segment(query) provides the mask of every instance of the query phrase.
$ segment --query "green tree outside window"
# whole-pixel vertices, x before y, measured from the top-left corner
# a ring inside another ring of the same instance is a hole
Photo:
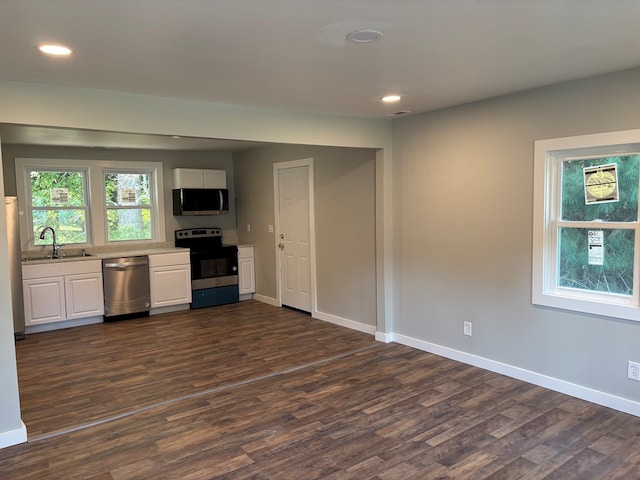
[[[152,236],[150,189],[150,174],[146,172],[127,173],[117,172],[107,172],[105,176],[105,199],[107,210],[107,241],[151,240]]]
[[[84,171],[36,170],[29,171],[30,178],[31,196],[31,209],[33,236],[35,245],[47,245],[52,241],[48,238],[41,240],[39,236],[42,229],[48,226],[53,228],[56,232],[58,242],[64,244],[87,243],[87,225],[86,184]],[[66,194],[62,197],[51,194],[58,189],[62,189]]]
[[[640,181],[640,155],[634,154],[621,156],[562,161],[561,197],[561,220],[558,229],[558,286],[625,295],[631,295],[633,291],[634,259],[635,255],[635,225],[638,220],[638,189]],[[614,163],[617,167],[619,200],[612,202],[586,204],[585,198],[584,168]],[[589,264],[588,253],[588,234],[589,230],[602,230],[604,239],[604,258],[603,265]]]

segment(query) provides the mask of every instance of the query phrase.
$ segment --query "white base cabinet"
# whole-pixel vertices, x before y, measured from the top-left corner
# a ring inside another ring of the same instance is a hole
[[[157,308],[191,303],[192,299],[191,282],[191,273],[189,251],[173,253],[152,255],[149,256],[150,281],[151,293],[151,308]]]
[[[255,267],[254,246],[238,246],[239,288],[240,299],[243,300],[251,298],[251,294],[255,293]]]
[[[62,321],[66,320],[66,311],[64,285],[64,277],[48,277],[23,280],[23,293],[24,299],[25,321],[26,326],[34,325],[38,324]]]
[[[66,319],[75,319],[103,315],[104,313],[104,305],[102,276],[101,272],[100,273],[84,274],[65,276],[65,290]]]
[[[102,267],[102,261],[98,259],[72,261],[55,261],[22,265],[23,285],[23,297],[25,312],[25,325],[28,333],[101,322],[104,314],[104,301]],[[188,248],[177,252],[149,254],[149,275],[151,291],[151,307],[157,309],[151,314],[188,308],[192,300],[190,258]]]
[[[104,309],[101,262],[98,260],[27,265],[22,266],[23,278],[23,293],[25,312],[25,326],[31,326],[103,315]]]

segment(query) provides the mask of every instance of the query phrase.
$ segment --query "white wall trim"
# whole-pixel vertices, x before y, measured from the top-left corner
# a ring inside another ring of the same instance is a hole
[[[21,420],[21,426],[20,428],[0,433],[0,449],[15,445],[22,443],[27,442],[27,431],[26,426]]]
[[[312,317],[334,324],[348,328],[354,330],[374,335],[376,328],[374,325],[370,325],[341,317],[326,313],[317,311],[312,315]]]
[[[253,294],[253,298],[254,300],[274,306],[279,307],[281,307],[281,305],[278,300],[278,299],[259,294]]]
[[[174,305],[152,308],[149,312],[150,316],[161,314],[170,313],[179,311],[190,310],[190,304],[180,304],[178,305]]]
[[[392,339],[398,343],[458,361],[504,375],[565,394],[636,416],[640,416],[640,402],[620,397],[600,391],[511,365],[428,342],[400,334],[392,334]]]
[[[384,343],[389,343],[394,341],[394,337],[393,333],[388,333],[379,331],[375,331],[375,340]]]
[[[103,316],[93,316],[84,318],[67,320],[28,326],[25,327],[25,333],[30,334],[63,329],[74,327],[100,323],[103,323],[104,319]]]

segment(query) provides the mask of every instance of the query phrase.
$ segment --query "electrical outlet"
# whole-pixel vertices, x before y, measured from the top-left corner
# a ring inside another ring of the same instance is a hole
[[[464,335],[468,336],[472,336],[472,323],[467,321],[466,320],[463,324],[463,331]]]
[[[640,363],[631,361],[628,361],[628,378],[632,380],[639,381],[640,381]]]

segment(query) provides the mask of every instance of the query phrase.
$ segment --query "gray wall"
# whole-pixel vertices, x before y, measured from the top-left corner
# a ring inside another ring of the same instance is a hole
[[[256,293],[272,298],[276,298],[275,233],[268,233],[268,225],[275,224],[273,163],[314,157],[317,285],[317,303],[319,311],[369,325],[376,325],[375,240],[375,151],[370,149],[304,146],[296,145],[274,145],[234,153],[234,169],[236,180],[238,235],[240,243],[256,245]],[[247,232],[247,224],[251,224],[251,232]]]
[[[222,228],[230,237],[235,236],[236,222],[234,180],[232,156],[230,152],[174,151],[162,150],[115,149],[99,148],[50,147],[4,144],[2,146],[5,190],[7,195],[16,195],[15,172],[15,158],[53,158],[83,160],[102,160],[148,162],[162,162],[163,166],[166,241],[173,242],[175,230],[183,228],[214,226]],[[172,212],[172,203],[171,190],[173,186],[173,174],[172,169],[177,167],[220,169],[226,170],[230,201],[230,209],[229,214],[214,216],[193,216],[173,217]]]
[[[394,150],[393,163],[397,202],[394,209],[398,222],[396,266],[397,310],[395,332],[634,400],[640,400],[640,384],[626,379],[627,360],[640,361],[640,324],[608,318],[537,307],[531,304],[533,179],[533,150],[534,140],[584,134],[640,128],[640,69],[593,78],[398,120],[394,123],[393,140]],[[463,321],[473,321],[473,337],[463,337]]]

